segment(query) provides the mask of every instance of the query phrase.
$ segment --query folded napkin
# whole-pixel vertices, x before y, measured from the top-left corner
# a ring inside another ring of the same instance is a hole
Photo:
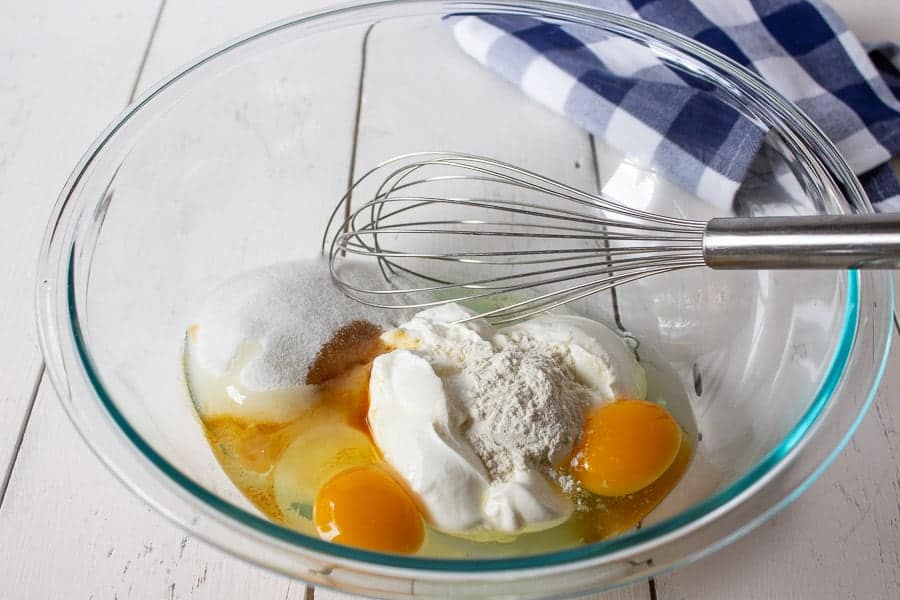
[[[631,42],[586,26],[553,24],[522,16],[481,14],[454,17],[449,21],[458,44],[474,58],[519,86],[524,92],[624,152],[649,160],[669,179],[714,205],[729,208],[767,134],[759,123],[749,119],[714,96],[711,86],[683,71],[669,68],[649,52],[636,52]],[[900,51],[888,43],[866,50],[831,8],[816,0],[580,0],[586,4],[650,21],[681,33],[718,50],[759,75],[808,114],[834,142],[859,177],[877,210],[900,210],[900,186],[886,162],[900,151]]]

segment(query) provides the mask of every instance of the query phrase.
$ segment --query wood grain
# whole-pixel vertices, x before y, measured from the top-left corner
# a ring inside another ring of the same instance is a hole
[[[734,544],[693,565],[657,579],[657,599],[664,600],[715,598],[831,599],[844,598],[900,598],[900,505],[900,414],[896,400],[900,391],[900,350],[895,337],[879,391],[873,404],[849,445],[829,468],[801,497],[772,519]],[[899,43],[900,3],[887,3],[876,0],[848,1],[830,2],[865,43],[887,38]],[[895,272],[895,295],[900,289],[900,276]],[[900,173],[900,159],[891,161],[896,173]]]
[[[389,157],[408,152],[435,150],[449,150],[481,154],[530,168],[584,189],[597,189],[597,174],[592,168],[593,158],[590,138],[563,118],[522,96],[518,89],[479,66],[459,51],[446,28],[436,20],[423,19],[412,24],[381,23],[371,30],[366,47],[362,102],[358,128],[355,177]],[[611,600],[647,600],[650,596],[646,583],[590,597]],[[353,597],[317,587],[314,597],[326,600],[346,599]],[[592,299],[603,307],[599,311],[611,318],[610,294],[599,294]],[[441,65],[440,76],[433,76],[437,60]],[[397,30],[401,26],[405,29],[401,36]]]
[[[33,313],[34,279],[40,239],[52,206],[69,173],[89,144],[128,100],[159,3],[153,1],[126,5],[108,0],[67,3],[40,0],[34,2],[5,4],[0,22],[0,132],[0,205],[5,213],[0,225],[0,358],[0,482],[6,480],[33,399],[42,363],[37,345]]]
[[[896,500],[900,495],[900,413],[895,402],[900,392],[900,349],[895,342],[876,399],[850,444],[827,471],[796,501],[775,517],[734,544],[693,565],[657,579],[659,599],[666,600],[705,598],[896,598],[900,593],[900,511]]]
[[[0,597],[5,598],[305,598],[304,586],[240,562],[191,539],[154,512],[113,479],[79,439],[47,386],[41,388],[27,431],[25,425],[42,366],[33,333],[32,296],[34,267],[40,235],[52,204],[71,168],[96,134],[127,103],[133,88],[140,91],[206,49],[273,19],[332,3],[328,0],[253,2],[168,0],[141,76],[137,79],[159,4],[154,1],[126,4],[88,0],[76,4],[41,0],[27,3],[5,3],[0,24],[0,199],[8,217],[0,221],[0,359],[0,475],[8,471],[22,433],[24,438],[0,514]],[[900,492],[900,416],[893,401],[900,390],[900,358],[893,352],[876,402],[848,449],[806,494],[773,520],[730,547],[690,567],[657,580],[657,598],[792,598],[897,597],[900,566],[898,496]],[[431,129],[397,135],[391,124],[416,107],[401,92],[394,107],[384,101],[385,113],[365,115],[366,136],[379,142],[359,147],[359,165],[388,153],[409,150],[409,144],[441,141],[478,146],[487,136],[466,113],[450,113],[442,134]],[[865,40],[897,36],[900,4],[872,0],[840,1],[835,6]],[[560,151],[559,177],[588,187],[591,178],[577,172],[571,158],[586,155],[582,142],[565,146],[541,146],[540,151]],[[380,91],[372,73],[402,76],[402,69],[372,59],[365,89],[376,96],[399,88],[384,84]],[[454,82],[452,72],[444,80],[426,82],[433,107],[440,109]],[[534,145],[508,143],[499,157],[526,164],[534,158]],[[499,82],[483,83],[491,98],[512,98],[513,88]],[[601,596],[605,598],[648,598],[646,585]],[[326,600],[352,597],[320,588],[314,595]],[[408,67],[422,69],[427,57],[410,56]],[[510,117],[493,130],[493,135],[518,124]],[[542,112],[537,106],[523,114]]]
[[[486,156],[524,167],[583,189],[597,189],[598,174],[595,170],[591,140],[586,133],[565,119],[524,96],[517,87],[494,74],[460,51],[448,28],[436,18],[379,23],[371,30],[366,47],[366,65],[362,86],[362,99],[355,157],[355,177],[388,158],[411,152],[428,151],[454,151]],[[592,316],[603,316],[611,320],[612,309],[608,292],[591,297]],[[497,193],[497,185],[487,193]]]
[[[583,600],[650,600],[647,585],[642,583],[600,594],[592,594],[580,597]],[[343,593],[328,589],[317,587],[314,591],[314,600],[355,600],[363,597]]]
[[[0,597],[7,599],[28,598],[138,598],[169,599],[270,598],[297,600],[304,598],[305,585],[272,574],[224,554],[189,537],[127,490],[88,449],[65,415],[50,386],[44,382],[40,388],[31,423],[26,434],[0,516]]]
[[[256,597],[303,598],[306,586],[270,574],[196,542],[148,508],[112,478],[76,436],[48,388],[43,390],[21,449],[19,468],[10,480],[8,499],[0,510],[0,540],[16,540],[16,544],[5,544],[4,569],[0,570],[0,598],[16,597],[12,590],[28,590],[28,597],[136,597],[183,598]],[[17,270],[8,278],[23,288],[21,294],[4,294],[1,302],[22,301],[1,314],[4,339],[23,339],[30,351],[4,344],[6,364],[15,367],[0,372],[4,403],[15,401],[16,406],[0,405],[0,451],[10,454],[41,365],[31,332],[31,296],[33,260],[22,261],[22,251],[10,242],[30,242],[35,250],[53,197],[91,138],[128,103],[130,96],[210,47],[219,45],[248,30],[328,2],[267,1],[250,4],[169,0],[165,6],[141,72],[142,60],[157,16],[156,5],[130,16],[117,13],[117,6],[99,2],[87,7],[98,14],[58,10],[52,23],[68,32],[62,38],[117,57],[121,66],[104,56],[64,55],[49,73],[40,72],[34,83],[46,85],[45,98],[32,88],[22,90],[36,96],[33,118],[25,111],[15,137],[0,139],[0,171],[6,151],[5,142],[26,137],[24,133],[39,130],[38,117],[45,116],[72,148],[49,165],[59,176],[44,203],[24,203],[21,215],[29,227],[22,228],[15,218],[3,220],[0,243],[3,257],[16,257],[16,262],[3,259],[0,268]],[[35,163],[26,179],[38,180],[39,150],[46,152],[51,133],[27,143],[13,159]],[[87,73],[90,86],[73,86],[67,73],[55,89],[48,81],[63,71],[77,72],[72,63],[80,59],[95,62],[97,71]],[[61,113],[73,122],[67,131],[55,118],[63,85],[67,85],[73,111]],[[51,541],[55,552],[67,557],[64,572],[55,578],[48,574],[54,563],[46,559]],[[21,51],[25,55],[53,50],[51,30]],[[350,136],[343,139],[343,164],[334,165],[340,174],[339,189],[348,169]],[[0,33],[15,29],[27,33],[35,28],[14,20],[0,22]],[[115,31],[114,39],[98,41],[97,31]],[[118,71],[122,72],[119,95],[112,94]],[[352,121],[354,103],[347,103],[347,121]],[[18,192],[15,186],[7,185],[0,192]],[[7,99],[0,88],[0,108]],[[133,58],[126,50],[133,41]],[[97,100],[104,89],[110,96]],[[13,35],[9,44],[21,41]]]
[[[289,18],[298,14],[323,9],[338,3],[334,0],[263,0],[251,2],[235,2],[227,0],[166,0],[166,5],[161,17],[158,31],[148,53],[146,63],[137,86],[139,93],[189,64],[196,58],[215,48],[240,37],[249,32],[273,22]]]

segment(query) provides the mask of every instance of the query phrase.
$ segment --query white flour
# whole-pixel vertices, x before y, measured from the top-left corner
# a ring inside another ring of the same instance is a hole
[[[515,345],[504,348],[487,358],[470,361],[461,375],[464,387],[456,396],[463,403],[470,418],[470,423],[465,435],[493,479],[505,480],[514,471],[536,469],[546,474],[570,452],[581,431],[584,410],[590,401],[583,386],[577,383],[559,355],[546,346],[530,344],[527,348]]]

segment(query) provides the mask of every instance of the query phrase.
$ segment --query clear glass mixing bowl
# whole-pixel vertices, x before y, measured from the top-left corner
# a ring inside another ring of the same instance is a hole
[[[732,214],[790,214],[870,212],[870,205],[844,160],[808,119],[756,78],[699,44],[648,24],[588,8],[535,1],[505,2],[398,1],[343,8],[285,21],[209,54],[149,92],[112,124],[77,166],[59,200],[44,241],[38,289],[41,340],[52,382],[75,425],[95,451],[126,484],[188,531],[254,563],[319,584],[378,596],[541,597],[614,587],[685,564],[746,533],[798,495],[841,450],[864,413],[879,380],[889,342],[893,295],[886,272],[677,272],[584,300],[579,309],[620,325],[669,363],[688,391],[701,440],[686,479],[640,529],[604,542],[533,556],[471,560],[392,556],[337,546],[285,529],[261,517],[226,479],[210,453],[186,395],[179,356],[185,327],[197,302],[217,283],[249,268],[317,253],[328,214],[352,177],[391,155],[420,150],[457,150],[500,158],[590,190],[598,188],[641,208],[695,218]],[[456,46],[442,17],[463,12],[520,15],[603,30],[635,61],[652,56],[708,85],[708,98],[736,108],[768,130],[763,149],[735,202],[712,207],[669,183],[648,153],[620,154],[556,116],[471,59]]]

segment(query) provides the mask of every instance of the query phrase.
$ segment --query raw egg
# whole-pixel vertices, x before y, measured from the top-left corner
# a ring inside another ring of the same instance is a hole
[[[310,519],[316,494],[326,482],[339,473],[349,468],[375,463],[379,460],[377,451],[367,435],[355,428],[337,423],[325,422],[309,428],[296,437],[272,472],[274,496],[279,507],[289,523],[303,525],[294,522],[299,518]]]
[[[651,402],[640,400],[622,400],[599,407],[586,418],[581,440],[574,451],[572,473],[587,490],[602,496],[621,496],[634,493],[648,486],[660,477],[674,462],[681,444],[681,428],[670,413],[660,406]]]
[[[370,550],[402,554],[414,553],[421,545],[424,538],[424,524],[416,505],[406,490],[383,468],[373,465],[367,465],[346,470],[333,477],[321,489],[316,498],[312,519],[321,538],[329,541]]]

